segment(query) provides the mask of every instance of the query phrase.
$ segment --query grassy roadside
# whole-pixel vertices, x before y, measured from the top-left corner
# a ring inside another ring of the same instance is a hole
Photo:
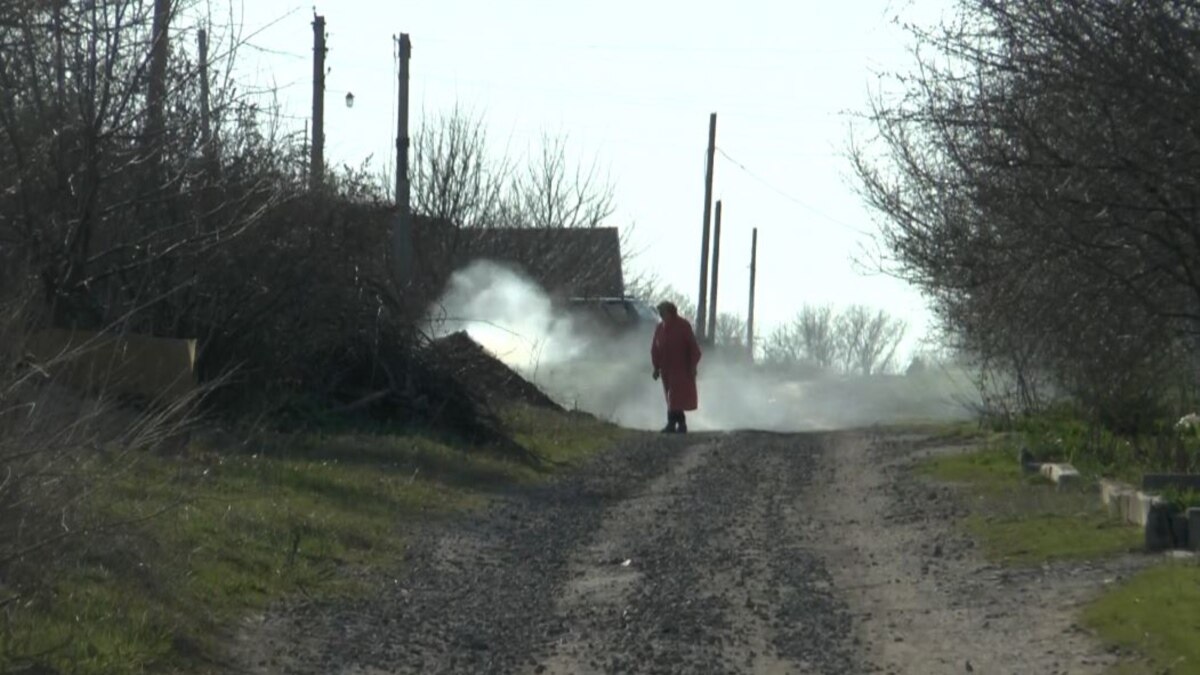
[[[1125,525],[1109,517],[1091,491],[1060,491],[1040,476],[1024,474],[1016,461],[1017,445],[1012,437],[995,435],[980,441],[980,448],[972,452],[935,457],[920,464],[916,471],[939,481],[960,486],[969,496],[964,525],[977,540],[988,559],[1015,565],[1031,565],[1055,560],[1084,559],[1116,554],[1138,549],[1143,538],[1139,529]]]
[[[1122,649],[1133,656],[1113,669],[1113,675],[1153,675],[1200,672],[1200,640],[1195,639],[1200,632],[1200,567],[1194,562],[1171,562],[1155,566],[1140,573],[1085,607],[1082,615],[1084,624],[1097,632],[1105,641]]]
[[[194,442],[181,457],[98,458],[87,469],[111,476],[89,500],[89,506],[103,512],[107,520],[127,524],[71,557],[79,562],[54,572],[55,583],[35,596],[6,601],[0,625],[0,672],[36,665],[61,673],[136,673],[173,667],[203,670],[226,626],[243,614],[286,596],[328,597],[362,592],[359,571],[392,568],[403,550],[406,533],[416,522],[482,505],[491,489],[542,480],[616,441],[622,432],[586,417],[516,407],[505,414],[513,439],[545,460],[538,466],[431,435],[341,432],[262,436],[250,444],[228,442],[219,447]]]
[[[1103,462],[1091,461],[1075,445],[1083,440],[1079,428],[1045,424],[1040,436],[995,434],[976,437],[977,450],[934,458],[919,464],[916,471],[934,479],[960,486],[970,497],[964,523],[990,559],[1016,565],[1029,565],[1053,560],[1094,559],[1142,548],[1141,529],[1116,522],[1100,509],[1094,490],[1060,493],[1040,477],[1023,474],[1015,459],[1021,442],[1037,446],[1042,457],[1054,451],[1080,462],[1086,475],[1096,476]],[[1200,567],[1194,561],[1158,564],[1107,590],[1082,609],[1081,621],[1106,643],[1121,650],[1126,658],[1112,670],[1113,675],[1180,673],[1200,673],[1200,603]],[[1108,472],[1128,479],[1139,474],[1139,467],[1126,459],[1108,465]],[[1124,447],[1121,442],[1109,440],[1109,449]],[[962,434],[943,432],[961,440]]]

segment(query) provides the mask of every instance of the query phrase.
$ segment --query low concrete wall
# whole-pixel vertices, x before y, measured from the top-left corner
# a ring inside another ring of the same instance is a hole
[[[1194,550],[1200,549],[1200,509],[1189,509],[1187,513],[1178,513],[1160,496],[1139,490],[1128,484],[1102,478],[1099,482],[1101,499],[1109,513],[1127,523],[1143,528],[1146,551],[1157,551],[1188,548]]]
[[[52,329],[32,333],[25,346],[25,352],[37,363],[66,385],[90,392],[104,391],[170,401],[177,400],[194,392],[197,387],[195,368],[196,356],[196,341],[132,335],[115,336],[89,331]]]
[[[1171,489],[1200,491],[1200,474],[1167,474],[1144,474],[1142,481],[1142,491],[1159,491]]]
[[[1188,549],[1195,551],[1200,551],[1200,508],[1193,507],[1188,509],[1184,515],[1188,525]]]

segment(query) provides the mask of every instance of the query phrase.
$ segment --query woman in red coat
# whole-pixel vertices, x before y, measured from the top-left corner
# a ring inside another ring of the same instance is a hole
[[[677,308],[672,302],[662,302],[657,307],[661,320],[656,329],[651,349],[654,379],[662,381],[668,410],[668,424],[662,431],[666,433],[687,433],[685,411],[695,411],[699,405],[696,381],[697,367],[701,357],[701,352],[691,325],[687,320],[679,316]]]

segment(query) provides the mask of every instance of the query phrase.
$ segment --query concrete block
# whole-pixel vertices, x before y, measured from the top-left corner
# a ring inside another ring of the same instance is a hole
[[[1133,513],[1134,519],[1130,521],[1135,524],[1144,526],[1148,523],[1152,510],[1161,507],[1164,509],[1168,506],[1160,497],[1139,491],[1135,493],[1133,501]]]
[[[1117,495],[1119,517],[1125,522],[1131,524],[1141,525],[1136,516],[1137,491],[1130,491],[1122,492]]]
[[[1172,549],[1187,549],[1189,540],[1189,522],[1186,514],[1177,512],[1172,510],[1171,514],[1172,538]]]
[[[1144,474],[1141,487],[1143,491],[1158,492],[1168,489],[1189,490],[1200,491],[1200,474],[1184,474],[1173,473],[1169,474]]]
[[[1122,495],[1130,495],[1137,491],[1131,485],[1110,479],[1100,479],[1099,484],[1102,505],[1108,512],[1111,517],[1124,520],[1124,512],[1120,501]]]
[[[1041,465],[1034,457],[1027,447],[1022,447],[1018,453],[1018,462],[1020,466],[1025,473],[1039,473]]]
[[[1144,543],[1146,551],[1155,552],[1173,549],[1173,535],[1172,516],[1169,505],[1160,500],[1148,502],[1144,527]]]
[[[1185,516],[1186,516],[1188,524],[1188,544],[1190,549],[1194,551],[1200,551],[1200,508],[1192,507],[1187,509]]]
[[[49,329],[32,333],[26,346],[27,353],[43,364],[64,384],[86,391],[107,391],[175,401],[194,393],[198,385],[196,369],[197,340],[169,339],[138,335],[113,335],[88,331]]]
[[[1066,488],[1076,486],[1081,483],[1081,476],[1077,470],[1071,465],[1066,463],[1046,463],[1041,465],[1041,474],[1051,480],[1060,488]]]

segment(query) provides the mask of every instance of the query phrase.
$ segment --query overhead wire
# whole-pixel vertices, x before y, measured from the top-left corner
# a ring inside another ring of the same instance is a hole
[[[727,161],[771,192],[800,208],[832,224],[861,235],[872,236],[869,232],[829,215],[770,182],[719,146],[716,151]],[[569,47],[582,50],[633,49],[688,52],[696,51],[807,53],[828,51],[763,47],[741,48],[716,48],[593,44],[585,45],[556,45],[548,44],[527,44],[526,47],[551,48]],[[293,15],[301,8],[297,7],[255,31],[241,41],[241,45],[259,52],[296,59],[307,59],[308,55],[263,47],[248,42],[263,32]],[[398,113],[398,56],[393,35],[391,127],[395,128]],[[557,87],[518,86],[520,88],[578,98],[585,96]],[[376,66],[364,64],[353,64],[351,69],[382,70]],[[399,149],[389,142],[393,146],[390,152],[394,167]],[[426,38],[431,42],[454,43],[453,39]],[[648,105],[648,100],[627,100],[626,104]],[[856,49],[850,48],[836,51],[877,51],[872,49]],[[288,119],[307,119],[303,116],[279,115]],[[448,80],[427,74],[423,79]],[[493,82],[477,82],[478,85],[495,86]],[[283,87],[285,89],[295,85],[294,81]],[[649,104],[660,105],[664,102],[659,100]],[[453,78],[457,84],[462,82],[457,78]]]
[[[871,233],[829,215],[798,198],[768,181],[752,170],[719,146],[715,149],[722,157],[764,187],[805,210],[835,225],[864,236],[873,236]]]

